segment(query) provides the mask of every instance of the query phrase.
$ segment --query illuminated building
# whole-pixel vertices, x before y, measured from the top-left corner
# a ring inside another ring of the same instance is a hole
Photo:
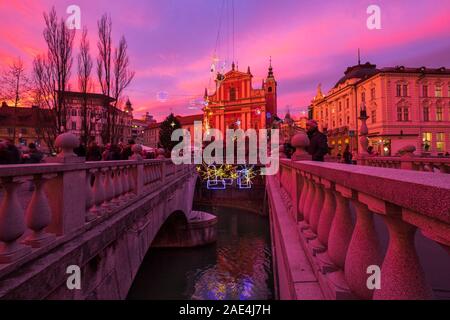
[[[234,62],[231,70],[223,75],[219,73],[216,80],[216,92],[210,96],[205,89],[204,125],[206,130],[210,128],[220,129],[224,134],[226,129],[241,129],[246,130],[250,128],[256,129],[265,128],[271,123],[271,119],[277,112],[277,84],[273,72],[272,65],[270,65],[267,77],[263,82],[262,88],[258,89],[253,88],[252,80],[253,76],[249,67],[246,72],[242,72],[236,69]]]
[[[369,118],[367,122],[369,143],[374,148],[374,152],[380,155],[396,155],[399,149],[407,145],[415,145],[417,154],[424,154],[439,155],[449,151],[450,135],[450,70],[445,68],[409,68],[401,66],[378,69],[371,63],[359,64],[346,69],[345,74],[327,94],[323,94],[320,86],[312,102],[310,113],[314,119],[319,122],[320,129],[326,132],[333,156],[343,152],[347,143],[353,150],[358,148],[357,138],[360,125],[359,115],[362,103],[365,104]]]

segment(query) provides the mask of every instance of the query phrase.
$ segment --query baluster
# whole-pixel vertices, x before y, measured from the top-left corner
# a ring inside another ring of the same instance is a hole
[[[382,216],[387,225],[389,232],[389,245],[381,269],[381,289],[375,290],[373,298],[383,300],[393,300],[397,299],[406,300],[416,300],[431,299],[433,296],[431,288],[427,282],[416,251],[414,240],[416,227],[400,220],[400,214],[399,217],[389,216]]]
[[[306,201],[306,197],[309,191],[309,184],[305,174],[303,172],[302,174],[303,185],[302,189],[298,207],[299,214],[301,215],[302,219],[303,221],[304,219],[304,209]]]
[[[55,235],[48,233],[44,230],[51,223],[51,212],[47,198],[44,192],[45,179],[40,175],[34,175],[33,181],[35,188],[30,202],[26,211],[26,225],[33,231],[23,242],[35,248],[41,247],[55,239]]]
[[[123,193],[124,193],[122,181],[122,176],[123,172],[121,168],[122,167],[117,167],[115,173],[114,177],[115,191],[115,196],[117,200],[117,204],[120,205],[123,203]]]
[[[345,278],[351,290],[362,299],[371,299],[373,295],[373,291],[367,287],[367,268],[373,265],[380,266],[381,260],[381,254],[378,237],[374,226],[373,215],[368,209],[366,205],[356,200],[351,200],[356,210],[356,223],[348,249],[345,264]]]
[[[306,223],[306,227],[310,229],[310,220],[311,210],[313,205],[313,201],[315,197],[316,188],[312,179],[312,176],[308,176],[309,190],[309,191],[305,200],[304,215],[304,220]]]
[[[123,168],[122,166],[122,175],[121,173],[122,180],[123,194],[122,199],[125,201],[129,200],[130,197],[129,192],[130,189],[128,175],[128,168],[124,166]]]
[[[94,206],[93,205],[90,211],[90,212],[94,214],[99,216],[103,214],[104,212],[103,204],[105,199],[104,187],[102,181],[102,174],[101,169],[96,169],[95,172],[95,177],[93,190],[93,194]]]
[[[89,170],[87,170],[86,173],[86,222],[91,221],[95,219],[97,215],[91,211],[94,205],[95,207],[94,195],[92,185],[91,186],[92,172]]]
[[[0,209],[0,263],[9,263],[22,257],[30,252],[32,248],[20,244],[18,240],[24,233],[26,229],[23,210],[17,198],[17,188],[20,183],[13,181],[13,177],[1,178],[5,191],[4,197]]]
[[[320,179],[323,185],[324,195],[324,202],[320,216],[317,228],[317,239],[312,243],[313,247],[313,255],[326,251],[328,244],[328,239],[331,227],[335,213],[336,209],[336,203],[334,194],[331,189],[332,185],[330,181],[324,179]]]
[[[104,176],[103,180],[104,186],[105,196],[105,200],[103,204],[102,204],[107,210],[111,210],[111,209],[113,205],[112,200],[114,196],[114,188],[111,177],[111,169],[109,168],[105,168],[104,171]]]
[[[317,234],[317,229],[320,217],[320,214],[323,206],[324,200],[324,195],[322,186],[320,182],[320,178],[316,177],[314,177],[314,183],[316,190],[311,210],[310,219],[311,228],[313,232]]]
[[[351,192],[340,186],[336,185],[336,191],[335,195],[336,199],[336,211],[330,231],[328,247],[328,253],[333,263],[341,269],[344,269],[346,255],[351,238],[352,237],[353,227],[349,205],[347,197],[351,197]],[[345,198],[341,192],[342,192],[347,196]]]
[[[134,198],[135,194],[135,181],[133,175],[134,168],[132,167],[128,167],[128,174],[129,190],[129,194],[130,198]]]
[[[111,194],[112,192],[112,197],[111,201],[112,205],[116,207],[120,205],[121,202],[119,198],[120,194],[118,183],[121,180],[118,178],[118,174],[119,170],[118,167],[112,167],[110,173],[109,173],[112,189]]]

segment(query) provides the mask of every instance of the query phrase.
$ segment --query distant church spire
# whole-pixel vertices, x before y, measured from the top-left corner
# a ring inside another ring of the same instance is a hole
[[[272,59],[270,56],[270,63],[269,67],[268,78],[272,78],[274,77],[272,65]]]
[[[361,63],[360,54],[360,48],[358,48],[358,65],[362,64]]]
[[[235,69],[235,63],[233,60],[232,65],[232,71],[236,70]]]

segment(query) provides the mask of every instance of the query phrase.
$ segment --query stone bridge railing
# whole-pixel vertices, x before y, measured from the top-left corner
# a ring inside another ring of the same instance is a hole
[[[63,163],[54,163],[27,165],[12,165],[0,166],[1,194],[0,219],[0,276],[54,247],[69,240],[77,234],[91,228],[132,204],[138,199],[157,190],[173,177],[195,170],[191,165],[175,166],[170,159],[100,162],[84,162],[82,158],[69,158],[58,160]]]
[[[450,258],[450,176],[431,173],[317,162],[281,160],[279,176],[268,178],[268,193],[271,184],[277,186],[283,200],[283,207],[290,215],[292,223],[296,224],[301,245],[310,264],[324,297],[328,299],[426,299],[433,298],[433,292],[418,252],[416,233],[417,229],[434,246],[443,248],[444,260]],[[376,289],[368,287],[368,279],[373,266],[380,266],[381,287]],[[388,233],[383,241],[379,230]],[[432,276],[445,278],[446,274]],[[306,266],[296,266],[305,270]],[[450,292],[448,286],[445,291]]]
[[[384,157],[374,156],[376,157],[367,157],[357,163],[359,164],[376,167],[392,168],[399,169],[403,169],[419,171],[431,172],[446,173],[450,173],[450,158],[433,158],[408,156]]]

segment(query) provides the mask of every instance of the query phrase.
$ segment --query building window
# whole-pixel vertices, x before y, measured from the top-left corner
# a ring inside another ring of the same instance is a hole
[[[422,134],[423,146],[423,150],[428,151],[429,151],[430,147],[431,147],[432,137],[432,133],[430,132],[423,132]]]
[[[371,122],[372,124],[376,123],[377,119],[376,121],[376,110],[372,110],[371,113]]]
[[[402,107],[397,107],[397,121],[403,121],[403,118]]]
[[[236,99],[236,88],[230,88],[230,101],[235,101]]]
[[[72,124],[72,130],[77,130],[77,124],[74,120],[71,124]]]
[[[269,87],[268,90],[268,92],[272,92],[273,88],[272,90],[272,87]]]
[[[396,89],[396,96],[399,97],[401,96],[401,85],[399,84],[397,84]]]
[[[410,120],[409,117],[409,109],[408,107],[404,107],[403,110],[403,117],[404,121],[408,121]]]
[[[351,123],[350,122],[350,118],[351,117],[347,116],[347,124]]]
[[[371,100],[375,100],[376,96],[375,93],[375,88],[371,88]]]
[[[339,123],[341,127],[343,124],[342,118],[339,118]]]
[[[76,109],[72,109],[71,111],[71,115],[74,117],[78,116],[77,115],[77,110]]]
[[[443,119],[443,110],[442,106],[437,106],[436,109],[436,121],[442,121]]]
[[[428,85],[423,85],[422,90],[422,96],[424,97],[428,97]]]
[[[397,107],[397,121],[409,121],[409,108],[407,107]]]
[[[362,92],[361,97],[362,102],[365,102],[365,92]]]
[[[347,98],[346,101],[346,108],[349,109],[349,98]],[[450,85],[449,87],[449,93],[450,91]]]
[[[425,122],[429,121],[429,108],[430,107],[426,106],[424,107],[423,108],[423,119]]]
[[[435,97],[442,97],[442,86],[440,85],[436,85],[435,90]]]
[[[403,85],[403,96],[406,97],[408,96],[408,86],[407,85]]]
[[[339,111],[342,111],[342,104],[343,103],[339,102]]]
[[[436,133],[436,148],[437,152],[444,152],[445,150],[445,133],[441,132],[437,132],[439,133]]]

